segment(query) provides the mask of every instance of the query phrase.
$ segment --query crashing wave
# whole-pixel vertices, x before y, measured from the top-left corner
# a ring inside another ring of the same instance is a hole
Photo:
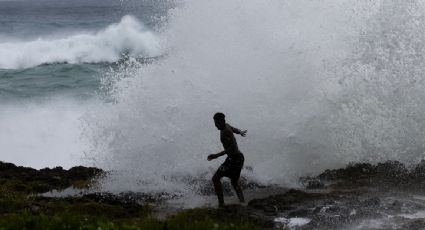
[[[85,63],[90,63],[113,62],[118,61],[124,54],[136,57],[154,57],[161,54],[159,40],[156,34],[150,30],[134,17],[128,15],[123,17],[119,23],[112,24],[103,30],[92,33],[85,33],[75,34],[68,37],[52,39],[42,38],[31,41],[8,42],[0,43],[0,68],[5,69],[14,69],[34,67],[42,64],[61,63],[68,63],[72,64]]]

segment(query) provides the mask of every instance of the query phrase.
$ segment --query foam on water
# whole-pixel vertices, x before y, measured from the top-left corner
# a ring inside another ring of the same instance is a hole
[[[279,225],[282,229],[283,228],[286,226],[290,229],[294,229],[294,228],[302,226],[307,224],[311,222],[311,220],[306,218],[290,218],[288,219],[283,217],[279,217],[274,219],[275,224]]]
[[[90,144],[85,152],[87,158],[100,167],[121,172],[111,177],[104,185],[110,191],[131,190],[194,191],[192,178],[200,176],[209,178],[222,160],[207,162],[206,155],[221,151],[218,133],[212,122],[212,115],[218,111],[224,112],[232,126],[249,130],[246,138],[238,138],[239,145],[246,158],[246,164],[254,167],[252,172],[242,171],[249,179],[268,184],[275,183],[283,185],[295,182],[299,176],[319,172],[328,168],[341,167],[351,161],[367,161],[400,160],[404,162],[415,162],[423,157],[425,130],[424,110],[425,87],[422,75],[425,69],[425,37],[423,33],[425,18],[421,15],[425,7],[423,1],[322,1],[297,0],[291,1],[227,1],[189,0],[170,12],[170,22],[161,36],[167,56],[148,66],[134,65],[109,74],[105,82],[112,82],[110,94],[114,101],[85,115],[86,128],[83,136]]]
[[[425,217],[425,211],[421,211],[411,214],[400,214],[399,216],[410,219],[424,219]]]
[[[155,33],[147,28],[135,18],[131,16],[126,16],[118,23],[109,25],[107,28],[93,33],[86,32],[82,33],[75,33],[59,39],[57,35],[53,38],[41,38],[31,41],[4,41],[0,43],[0,69],[9,69],[26,68],[48,63],[88,63],[111,62],[119,61],[124,52],[132,56],[143,57],[151,57],[160,55],[160,45]]]

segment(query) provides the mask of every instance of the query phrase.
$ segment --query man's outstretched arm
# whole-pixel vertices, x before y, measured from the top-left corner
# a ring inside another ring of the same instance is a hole
[[[244,137],[246,135],[247,131],[248,130],[241,130],[237,128],[233,127],[230,125],[228,126],[231,128],[232,132],[240,135]]]

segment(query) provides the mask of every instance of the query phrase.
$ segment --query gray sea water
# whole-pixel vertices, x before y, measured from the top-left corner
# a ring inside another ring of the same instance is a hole
[[[80,145],[81,117],[91,105],[105,101],[106,90],[102,90],[102,79],[110,72],[131,57],[141,60],[159,55],[159,45],[155,34],[166,20],[167,11],[175,5],[172,1],[147,0],[139,1],[112,1],[96,0],[82,1],[78,0],[66,1],[51,0],[23,1],[0,1],[0,147],[0,160],[37,168],[61,165],[68,167],[77,164],[82,164],[81,158],[84,152]]]
[[[171,5],[164,1],[78,1],[36,0],[38,1],[0,1],[0,101],[5,102],[20,99],[31,99],[39,97],[49,97],[66,94],[71,96],[85,98],[92,96],[99,87],[100,79],[103,71],[113,63],[119,61],[121,55],[134,47],[126,47],[113,41],[103,41],[101,32],[112,24],[119,23],[124,16],[132,15],[132,20],[144,25],[146,30],[155,30],[158,23],[162,21]],[[116,58],[102,57],[102,46],[94,44],[88,48],[84,41],[83,35],[94,35],[90,37],[93,43],[110,42],[104,45],[117,46],[115,50]],[[131,31],[133,25],[121,24],[118,29]],[[132,35],[120,34],[117,30],[116,34],[107,34],[126,37]],[[148,53],[139,53],[140,56],[152,56]],[[89,58],[90,54],[99,58]]]

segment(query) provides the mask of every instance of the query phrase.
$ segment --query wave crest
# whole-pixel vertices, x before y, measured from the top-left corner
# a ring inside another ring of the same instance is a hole
[[[69,63],[73,64],[84,63],[114,62],[119,60],[123,54],[128,54],[132,56],[147,57],[158,56],[160,53],[160,45],[157,36],[134,17],[128,15],[123,17],[119,23],[112,24],[103,30],[93,33],[82,33],[59,39],[50,39],[40,38],[36,40],[23,42],[12,42],[0,43],[0,68],[7,69],[12,69],[27,68],[48,63]]]

